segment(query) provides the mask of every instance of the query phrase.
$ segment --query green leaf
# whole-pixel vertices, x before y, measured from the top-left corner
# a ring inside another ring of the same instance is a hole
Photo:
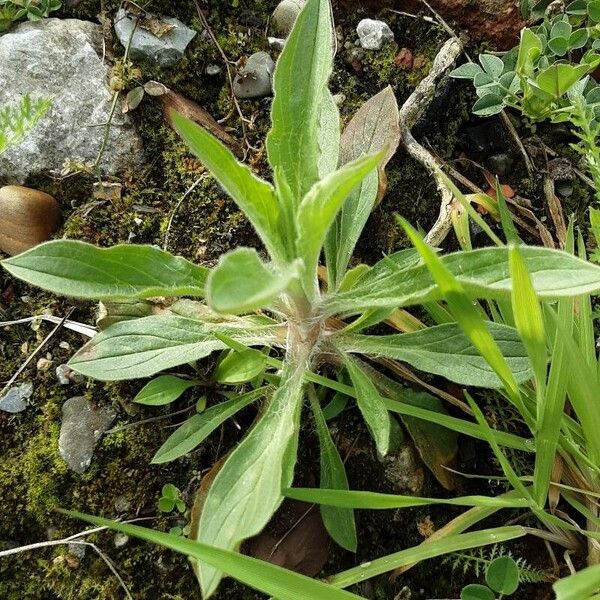
[[[588,65],[554,64],[541,72],[536,78],[536,82],[540,89],[549,94],[556,99],[561,97],[590,70]]]
[[[538,392],[538,402],[542,403],[546,382],[547,362],[546,339],[541,306],[538,300],[527,268],[517,247],[512,247],[509,251],[510,268],[513,281],[512,300],[513,313],[516,327],[532,365],[536,381],[536,388]]]
[[[556,595],[556,600],[586,600],[600,589],[600,565],[595,565],[583,569],[576,573],[568,577],[562,579],[553,584],[553,588]]]
[[[325,301],[325,308],[329,314],[345,312],[357,314],[370,308],[397,307],[409,306],[440,299],[440,293],[426,267],[421,265],[409,269],[387,270],[386,274],[378,278],[376,287],[368,276],[349,291],[328,297]],[[541,300],[550,300],[600,291],[600,267],[561,251],[537,247],[523,246],[519,249],[531,277],[536,293]],[[441,257],[441,262],[456,278],[471,297],[509,299],[512,286],[509,270],[508,249],[504,247],[496,247],[451,254]]]
[[[309,395],[313,414],[319,439],[320,449],[320,488],[348,490],[348,482],[344,464],[332,439],[327,424],[315,393]],[[340,546],[352,552],[357,552],[357,536],[353,510],[328,506],[321,506],[320,510],[324,525],[331,536]]]
[[[267,137],[267,150],[270,164],[273,169],[279,169],[291,193],[292,201],[296,206],[313,185],[319,180],[319,131],[322,105],[333,63],[332,30],[329,0],[309,0],[298,17],[277,63],[273,78],[274,97],[271,116],[272,128]]]
[[[504,107],[503,98],[495,93],[491,93],[483,96],[477,100],[472,109],[473,113],[479,116],[491,116],[500,113]]]
[[[334,98],[329,89],[326,89],[321,107],[321,113],[319,123],[319,149],[320,153],[319,162],[319,174],[321,180],[337,169],[339,160],[340,148],[341,127],[339,110]]]
[[[389,85],[361,106],[345,129],[341,139],[340,164],[345,165],[365,154],[386,150],[386,154],[379,166],[378,172],[372,171],[350,193],[328,233],[325,248],[330,290],[337,287],[343,278],[356,244],[377,200],[379,184],[384,168],[396,151],[400,138],[399,115],[397,101],[393,90]]]
[[[222,256],[217,266],[211,272],[207,281],[207,302],[218,313],[236,314],[250,312],[261,308],[273,302],[286,290],[292,281],[298,277],[298,268],[294,265],[289,265],[282,271],[261,261],[256,250],[248,248],[239,248]]]
[[[470,584],[461,590],[461,600],[495,600],[495,595],[490,589],[485,586],[478,584]]]
[[[584,47],[587,43],[589,38],[589,34],[587,28],[576,29],[570,36],[569,39],[569,48],[573,50],[574,49],[580,49]]]
[[[504,68],[504,63],[501,58],[494,55],[482,54],[479,57],[480,62],[486,73],[493,77],[494,79],[498,79],[502,75]]]
[[[163,464],[174,460],[191,452],[222,424],[242,409],[267,394],[268,388],[264,387],[220,403],[207,409],[202,413],[194,415],[172,433],[152,458],[152,464]]]
[[[134,402],[141,404],[155,406],[160,406],[168,404],[174,401],[178,398],[188,389],[201,383],[197,380],[188,380],[170,375],[162,375],[146,384],[134,398]]]
[[[378,336],[338,333],[331,340],[340,351],[385,357],[406,362],[419,370],[440,375],[461,385],[496,388],[503,386],[501,381],[457,323],[436,326],[410,333]],[[525,349],[515,329],[505,325],[487,322],[486,327],[488,333],[501,350],[516,380],[521,383],[528,381],[532,375],[531,366]]]
[[[522,30],[516,67],[517,73],[522,76],[528,76],[532,74],[534,65],[542,53],[543,49],[542,40],[530,29],[526,28]]]
[[[225,190],[249,219],[272,257],[276,260],[284,255],[284,243],[281,239],[278,228],[278,224],[280,208],[272,186],[255,175],[248,167],[237,161],[231,151],[205,129],[175,112],[171,114],[174,127],[190,149],[211,172]]]
[[[480,546],[500,543],[526,535],[527,529],[517,526],[508,526],[457,535],[452,535],[442,539],[437,539],[432,542],[425,542],[417,546],[379,558],[337,574],[329,578],[329,583],[337,587],[347,587],[351,585],[404,566],[446,554]]]
[[[507,498],[483,496],[468,496],[453,498],[429,498],[405,495],[388,494],[366,491],[361,491],[334,489],[290,488],[283,491],[285,496],[292,499],[304,502],[349,509],[380,510],[386,510],[436,505],[443,505],[469,507],[502,508],[508,509],[527,508],[528,504],[526,500],[519,498]]]
[[[558,56],[564,56],[568,52],[569,48],[569,39],[562,37],[556,37],[549,40],[548,46],[553,53]]]
[[[600,0],[592,0],[588,5],[588,13],[591,20],[595,22],[600,22]]]
[[[247,435],[232,451],[216,475],[203,502],[200,518],[195,531],[196,541],[227,550],[237,549],[242,541],[258,533],[262,530],[282,501],[281,488],[290,486],[294,472],[289,467],[289,450],[297,431],[303,388],[304,362],[298,365],[286,364],[281,383],[260,419]],[[196,570],[204,598],[208,598],[215,591],[223,573],[211,564],[200,561]]]
[[[239,352],[233,351],[229,352],[218,365],[214,375],[214,379],[221,384],[235,385],[248,382],[252,380],[265,370],[267,356],[260,351],[249,348]]]
[[[228,574],[250,587],[281,600],[351,600],[361,600],[360,596],[336,589],[330,585],[293,572],[274,565],[245,555],[196,542],[179,536],[161,532],[134,525],[117,522],[72,511],[61,510],[62,513],[98,526],[102,526],[173,550],[196,560],[204,562]]]
[[[54,293],[80,298],[98,299],[166,297],[181,296],[203,296],[208,270],[153,246],[121,245],[103,249],[78,241],[60,240],[41,244],[21,254],[2,261],[4,268],[16,277],[36,286]]]
[[[460,66],[451,72],[450,75],[451,77],[459,79],[468,79],[473,80],[482,70],[480,66],[473,62],[469,62]]]
[[[305,273],[304,277],[305,289],[310,297],[314,297],[317,287],[317,281],[316,276],[320,253],[328,230],[336,217],[342,205],[350,193],[363,179],[369,172],[373,171],[384,156],[384,151],[359,158],[346,165],[315,184],[302,200],[299,206],[297,216],[297,234],[296,245],[298,257],[304,260]]]
[[[390,439],[390,417],[386,407],[374,384],[368,376],[352,358],[345,357],[344,364],[349,374],[356,393],[356,401],[374,441],[378,452],[380,456],[385,456],[388,451]]]
[[[118,322],[94,337],[76,353],[69,363],[71,368],[87,376],[106,381],[133,379],[151,376],[158,372],[198,360],[227,347],[223,342],[215,337],[215,333],[221,333],[237,340],[246,345],[270,345],[276,343],[276,329],[270,326],[253,326],[243,323],[237,326],[201,322],[194,319],[163,315]]]
[[[490,563],[486,570],[485,578],[487,583],[491,589],[498,593],[505,595],[511,595],[518,589],[520,571],[518,566],[514,559],[509,556],[503,556],[497,558]]]

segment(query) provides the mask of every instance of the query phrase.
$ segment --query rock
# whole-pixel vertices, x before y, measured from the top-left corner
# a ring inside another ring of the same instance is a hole
[[[245,65],[239,71],[234,79],[233,88],[234,94],[239,98],[257,98],[271,95],[272,91],[272,76],[275,66],[274,62],[268,53],[264,52],[257,52],[249,57]]]
[[[5,186],[0,189],[0,250],[12,256],[20,253],[34,246],[51,238],[52,234],[58,229],[60,223],[61,211],[57,202],[52,196],[40,191],[20,186]]]
[[[83,397],[73,397],[65,402],[62,409],[62,420],[59,439],[59,453],[73,471],[80,474],[84,473],[90,465],[94,448],[104,432],[108,429],[116,415],[111,409],[96,407]]]
[[[386,479],[393,485],[396,492],[401,494],[416,495],[421,495],[424,487],[424,471],[422,462],[415,447],[410,443],[403,443],[395,450],[384,457],[378,458],[384,467]]]
[[[197,34],[195,30],[188,27],[176,18],[151,16],[140,19],[134,16],[130,16],[124,9],[120,9],[115,17],[114,26],[117,36],[124,47],[129,46],[129,53],[132,58],[151,59],[158,63],[162,67],[167,67],[175,65],[181,60],[188,45]]]
[[[220,66],[215,64],[210,64],[206,67],[205,71],[207,75],[211,76],[215,76],[220,74],[222,70]]]
[[[368,50],[380,50],[385,43],[389,43],[394,41],[394,34],[386,23],[382,21],[370,19],[362,19],[358,25],[356,30],[358,34],[361,47]]]
[[[68,552],[77,559],[81,560],[85,557],[86,549],[85,545],[81,543],[68,543]]]
[[[85,381],[85,377],[79,373],[73,370],[66,364],[62,364],[57,367],[55,372],[58,380],[61,385],[68,385],[71,383],[80,384]]]
[[[306,0],[282,0],[275,9],[272,16],[272,23],[275,30],[281,35],[287,37],[292,29],[297,17],[306,3]]]
[[[36,97],[52,98],[52,106],[40,122],[27,135],[23,142],[0,155],[0,177],[12,183],[23,183],[31,175],[61,169],[66,159],[80,160],[88,163],[95,162],[105,134],[105,128],[88,126],[107,122],[111,107],[112,94],[107,84],[108,66],[102,61],[102,31],[100,25],[80,20],[52,18],[21,24],[0,38],[0,106],[26,94]],[[128,115],[124,115],[118,105],[110,130],[107,143],[100,162],[101,170],[108,175],[115,175],[127,169],[141,165],[142,151],[141,139],[135,131]]]
[[[119,495],[114,501],[114,508],[117,513],[126,513],[130,511],[132,507],[131,501],[124,495]]]
[[[486,162],[486,165],[489,170],[500,177],[504,177],[512,171],[514,164],[514,159],[508,154],[502,153],[489,157]]]
[[[33,392],[33,384],[30,382],[26,382],[10,388],[4,395],[0,397],[0,410],[10,413],[18,413],[24,411],[28,405],[27,401],[31,396]]]
[[[268,42],[270,47],[274,49],[276,51],[282,51],[285,45],[286,40],[282,38],[274,37],[268,37]]]
[[[126,545],[130,539],[129,536],[123,533],[117,533],[114,537],[113,542],[116,549],[120,548]]]

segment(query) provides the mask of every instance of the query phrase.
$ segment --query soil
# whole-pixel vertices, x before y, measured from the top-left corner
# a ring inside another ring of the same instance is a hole
[[[80,524],[55,512],[56,506],[127,519],[158,516],[150,524],[162,530],[185,523],[185,518],[157,513],[157,504],[163,484],[172,483],[182,490],[188,508],[203,474],[238,441],[255,416],[250,408],[238,415],[239,430],[230,420],[194,453],[163,467],[149,464],[154,453],[185,415],[168,413],[194,407],[197,397],[188,392],[177,404],[163,409],[138,407],[130,402],[144,381],[109,384],[92,381],[61,386],[53,373],[84,342],[80,335],[61,328],[40,353],[53,362],[49,371],[38,371],[35,359],[19,379],[34,382],[33,405],[18,416],[0,412],[0,544],[12,546],[65,537],[85,528]],[[104,246],[126,241],[162,245],[168,232],[170,251],[209,265],[232,246],[260,244],[243,216],[210,178],[205,180],[179,205],[181,198],[203,169],[163,121],[159,102],[147,97],[132,115],[144,139],[148,167],[142,172],[124,174],[122,197],[100,202],[93,199],[93,177],[79,174],[64,179],[36,178],[28,184],[53,194],[60,202],[65,220],[60,235]],[[395,32],[398,45],[353,59],[349,48],[340,45],[331,86],[334,93],[345,95],[341,115],[346,122],[361,103],[390,83],[401,104],[427,72],[446,34],[443,29],[425,21],[352,3],[334,6],[339,36],[354,45],[354,29],[360,18],[381,16]],[[503,152],[513,157],[516,165],[504,182],[529,200],[538,217],[546,219],[539,180],[530,180],[513,140],[497,119],[481,122],[470,115],[473,94],[467,85],[448,80],[414,134],[446,161],[460,161],[460,171],[479,185],[485,185],[480,169],[471,165]],[[54,546],[0,560],[0,598],[7,600],[123,599],[123,589],[99,554],[89,547],[81,558],[68,546]],[[358,247],[356,260],[370,263],[407,244],[391,215],[399,213],[426,231],[436,220],[439,200],[429,175],[400,149],[389,165],[387,195],[374,211]],[[103,532],[87,538],[110,557],[134,599],[185,600],[200,598],[195,578],[186,558],[134,540],[116,548],[114,534]],[[242,124],[232,104],[227,77],[205,75],[206,65],[223,63],[211,40],[197,35],[180,68],[164,70],[140,62],[137,81],[158,80],[202,106],[239,140],[243,137]],[[439,528],[456,512],[445,509],[416,509],[399,511],[357,512],[360,546],[357,556],[333,547],[320,574],[324,576],[421,542],[425,522]],[[57,453],[61,406],[70,397],[78,395],[118,409],[119,417],[97,446],[90,469],[82,476],[71,472]],[[268,47],[264,30],[276,2],[272,0],[212,1],[206,15],[225,54],[233,61]],[[392,583],[384,576],[366,582],[353,590],[368,598],[383,600],[458,597],[462,585],[476,580],[472,571],[463,571],[460,557],[454,557],[459,566],[454,570],[443,560],[425,562]],[[74,305],[72,319],[93,324],[98,308],[93,304],[60,299],[28,287],[0,272],[0,321],[48,312],[61,317]],[[339,446],[350,448],[347,464],[351,488],[394,492],[359,420],[351,410],[337,425]],[[6,382],[52,327],[44,323],[36,331],[26,324],[0,329],[0,382]],[[263,146],[269,115],[269,99],[243,102],[250,164],[259,171],[267,172]],[[461,439],[458,469],[499,474],[485,446]],[[542,544],[530,540],[505,547],[543,573],[549,572],[550,561]],[[150,7],[202,29],[192,1],[155,0]],[[307,479],[318,472],[314,433],[306,429],[298,477]],[[456,9],[457,2],[447,2],[448,18],[458,18],[457,26],[484,27],[481,10]],[[591,195],[583,185],[575,182],[564,211],[582,218]],[[228,579],[215,596],[216,600],[263,598]],[[98,2],[85,0],[58,15],[98,20]],[[542,127],[534,132],[561,154],[573,158],[564,139],[557,140],[554,131]],[[523,586],[518,598],[548,598],[549,582]],[[492,42],[504,43],[518,30],[519,22],[511,17],[506,31],[491,30]],[[408,48],[415,59],[412,70],[400,68],[395,59],[401,48]],[[423,496],[446,494],[426,471]],[[490,493],[489,483],[466,480],[461,484],[467,492]],[[124,50],[109,36],[106,49],[117,61]],[[486,523],[491,526],[511,520],[515,515],[505,512]],[[104,1],[107,15],[115,14],[119,1]],[[524,123],[516,123],[523,138],[534,134]],[[480,140],[483,129],[496,133],[484,143]],[[451,235],[445,247],[457,247]]]

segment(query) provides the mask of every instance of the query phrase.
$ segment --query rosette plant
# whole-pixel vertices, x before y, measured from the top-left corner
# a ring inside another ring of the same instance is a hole
[[[330,0],[308,0],[279,58],[274,75],[272,125],[266,143],[273,184],[257,176],[206,130],[174,113],[173,120],[180,135],[249,219],[262,241],[268,261],[256,249],[238,248],[222,256],[211,270],[151,246],[123,245],[102,249],[76,241],[51,241],[1,263],[12,275],[50,291],[74,297],[110,301],[186,297],[149,316],[115,321],[86,344],[69,362],[72,369],[100,381],[142,378],[200,360],[217,351],[266,357],[260,383],[252,371],[255,390],[207,408],[202,426],[205,432],[251,402],[263,398],[254,424],[235,448],[211,472],[194,510],[190,538],[203,547],[237,552],[242,542],[262,530],[280,505],[294,475],[303,400],[309,398],[321,446],[321,487],[346,490],[348,486],[343,463],[327,428],[315,386],[337,387],[326,375],[337,371],[348,382],[340,387],[355,399],[380,454],[387,453],[392,425],[389,412],[410,404],[399,387],[369,364],[372,357],[401,361],[466,386],[502,387],[502,381],[461,328],[453,320],[410,333],[381,335],[363,333],[368,327],[383,322],[398,308],[440,300],[443,294],[416,250],[410,248],[385,257],[372,267],[361,265],[348,269],[354,248],[377,198],[380,171],[392,151],[374,132],[382,116],[371,110],[363,128],[356,128],[340,154],[340,115],[328,87],[333,61]],[[551,299],[600,289],[600,268],[563,252],[524,246],[520,250],[539,298]],[[507,248],[499,247],[441,256],[441,261],[471,297],[510,301],[511,285]],[[533,369],[515,328],[486,321],[486,335],[495,341],[517,385],[531,378]],[[353,551],[357,544],[352,510],[325,506],[321,509],[326,527],[337,543]],[[194,562],[204,598],[213,595],[223,574],[216,561]],[[431,423],[429,446],[449,430]],[[198,559],[192,551],[191,541],[180,545]],[[389,89],[379,101],[394,99]],[[499,436],[500,443],[510,443],[510,435]],[[441,410],[428,404],[424,413]],[[277,597],[304,597],[290,592]],[[323,255],[325,270],[318,269]]]

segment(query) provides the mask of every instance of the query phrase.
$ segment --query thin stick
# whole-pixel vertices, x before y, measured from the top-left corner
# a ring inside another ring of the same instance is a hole
[[[180,199],[172,212],[170,216],[165,234],[165,238],[163,246],[163,250],[167,250],[168,248],[171,228],[174,218],[178,211],[181,205],[184,201],[207,175],[206,173],[203,173],[186,191]]]
[[[9,380],[0,392],[1,397],[11,386],[30,363],[33,359],[61,328],[70,315],[75,310],[72,306],[61,320],[47,336],[42,341],[21,365]]]

